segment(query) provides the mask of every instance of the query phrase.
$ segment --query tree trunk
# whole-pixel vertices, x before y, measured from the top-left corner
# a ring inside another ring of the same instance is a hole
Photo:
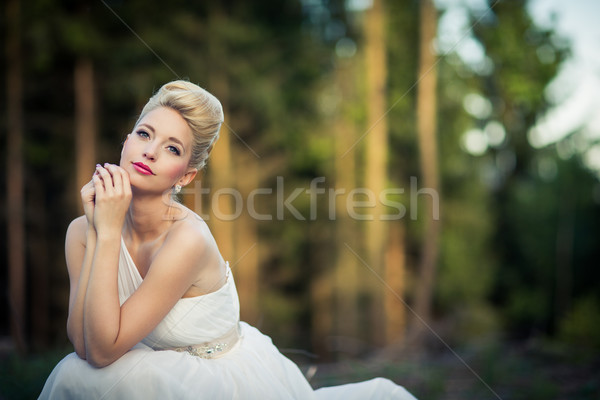
[[[54,264],[49,262],[50,258],[48,243],[50,236],[48,230],[48,216],[52,214],[47,207],[46,186],[34,183],[29,189],[27,202],[31,223],[28,229],[29,244],[28,242],[29,254],[28,261],[30,274],[30,319],[31,327],[30,346],[37,350],[46,348],[50,337],[50,298],[49,283],[50,271]]]
[[[567,313],[571,307],[573,274],[573,259],[575,231],[575,202],[571,193],[574,188],[570,185],[561,188],[562,192],[559,198],[558,219],[557,223],[556,244],[556,285],[554,326],[557,327],[562,319]]]
[[[221,63],[225,63],[224,44],[210,40],[208,54],[212,62],[209,71],[209,90],[221,101],[225,119],[220,131],[220,136],[213,149],[207,167],[207,177],[211,185],[208,198],[207,206],[210,210],[206,213],[210,218],[209,225],[224,258],[234,264],[238,256],[235,252],[235,240],[234,225],[235,221],[227,220],[230,216],[234,215],[234,207],[232,195],[223,194],[223,190],[234,189],[234,184],[231,136],[229,125],[229,115],[227,107],[229,92],[229,84],[227,75],[223,69],[219,67]],[[216,6],[210,23],[216,25],[226,22],[221,6]]]
[[[390,232],[386,254],[385,265],[385,281],[389,287],[385,291],[385,295],[386,335],[385,340],[386,344],[401,344],[405,336],[406,324],[406,308],[403,297],[405,288],[406,274],[404,238],[404,224],[401,220],[390,224]]]
[[[339,102],[334,126],[336,155],[335,160],[335,189],[340,192],[335,198],[335,216],[336,220],[335,233],[336,255],[333,288],[335,294],[334,303],[335,335],[351,339],[336,344],[336,350],[356,356],[359,350],[347,347],[352,343],[358,343],[357,339],[364,335],[361,331],[359,321],[359,299],[360,277],[367,273],[360,264],[355,255],[348,250],[347,245],[356,249],[361,240],[358,236],[357,222],[351,219],[346,208],[346,196],[356,185],[356,165],[354,152],[344,155],[357,139],[356,126],[353,120],[352,108],[356,106],[357,96],[357,86],[356,82],[357,70],[355,60],[340,59],[337,64],[336,79],[336,85],[340,96],[343,100]],[[324,310],[318,310],[318,312],[331,312],[331,305]]]
[[[437,81],[436,64],[436,56],[433,51],[432,45],[436,35],[437,14],[432,0],[422,0],[420,4],[420,40],[419,81],[417,88],[417,126],[419,142],[420,164],[423,180],[421,187],[432,189],[435,193],[439,193],[436,128],[437,121],[436,114],[436,85]],[[440,231],[440,221],[434,218],[434,199],[429,195],[424,195],[423,202],[426,211],[418,214],[423,217],[424,231],[420,267],[420,277],[417,288],[414,308],[417,315],[428,323],[431,318],[432,301],[438,255],[438,251]],[[424,325],[419,321],[415,320],[413,325],[414,331],[417,335],[423,331]]]
[[[367,124],[365,172],[365,187],[371,190],[377,200],[385,187],[387,179],[387,160],[388,134],[386,94],[387,74],[386,60],[385,15],[383,0],[374,0],[372,8],[367,11],[365,30],[366,93],[367,115]],[[384,256],[388,226],[386,222],[380,219],[385,210],[382,203],[376,200],[374,207],[369,209],[372,220],[366,222],[365,239],[368,266],[381,278],[384,273]],[[384,290],[379,279],[374,276],[370,276],[364,280],[369,286],[370,309],[369,314],[372,320],[369,321],[373,342],[377,344],[383,344],[385,335],[384,329],[383,296]],[[371,271],[365,271],[363,275],[371,274]]]
[[[76,204],[78,204],[79,212],[83,214],[83,208],[79,192],[82,187],[90,181],[95,168],[96,156],[97,116],[96,118],[94,72],[93,65],[90,59],[81,57],[76,60],[74,72],[75,121],[76,171]]]
[[[233,181],[230,133],[227,124],[223,124],[220,132],[220,136],[212,151],[207,170],[207,176],[210,182],[209,194],[206,205],[209,210],[205,213],[210,218],[208,222],[214,237],[224,258],[234,263],[236,260],[234,230],[234,221],[228,220],[228,218],[234,215],[234,210],[233,199],[231,195],[226,194],[226,189],[233,188]],[[227,122],[227,116],[224,121]]]
[[[6,167],[7,191],[8,266],[9,270],[9,297],[11,336],[17,351],[22,354],[26,351],[26,289],[25,285],[26,273],[24,203],[24,180],[23,139],[24,133],[22,95],[23,97],[22,78],[21,33],[20,28],[21,17],[20,12],[20,2],[16,0],[7,0],[6,5],[6,61],[7,95],[7,163]]]
[[[242,209],[241,215],[234,222],[236,226],[235,232],[236,238],[235,242],[236,248],[235,252],[237,257],[235,261],[239,263],[236,272],[236,282],[238,289],[240,301],[243,306],[241,310],[242,319],[252,324],[260,323],[259,294],[260,273],[259,256],[259,243],[256,220],[248,213],[246,209]],[[236,186],[239,188],[242,198],[241,206],[246,204],[250,192],[258,187],[258,181],[257,160],[253,154],[244,147],[236,157],[238,161],[235,175],[243,178],[239,179]]]

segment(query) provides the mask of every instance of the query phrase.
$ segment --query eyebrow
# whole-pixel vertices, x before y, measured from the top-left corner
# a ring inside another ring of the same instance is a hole
[[[177,143],[183,148],[185,148],[185,147],[181,141],[177,138],[173,137],[171,137],[168,139]]]
[[[184,150],[185,148],[185,147],[183,143],[178,138],[174,137],[170,136],[172,137],[169,137],[169,140],[175,142],[180,145]],[[146,127],[154,133],[155,133],[155,128],[150,125],[146,123],[143,123],[138,125],[139,127],[143,126]]]
[[[150,125],[146,123],[143,123],[138,125],[139,127],[144,126],[146,127],[154,133],[155,133],[155,128]]]

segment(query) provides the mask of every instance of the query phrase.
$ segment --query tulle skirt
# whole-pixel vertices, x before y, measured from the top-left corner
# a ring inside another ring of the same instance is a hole
[[[65,357],[55,368],[47,380],[39,399],[115,399],[138,400],[158,399],[162,400],[203,399],[384,399],[416,399],[403,388],[386,379],[378,378],[363,382],[324,388],[314,391],[297,366],[279,352],[268,336],[262,334],[255,328],[243,322],[241,326],[242,337],[234,347],[219,358],[205,359],[184,352],[168,351],[156,351],[140,343],[108,367],[100,368],[93,367],[73,353]]]

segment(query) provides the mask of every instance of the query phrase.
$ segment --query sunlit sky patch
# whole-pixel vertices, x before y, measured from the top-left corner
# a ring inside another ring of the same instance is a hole
[[[600,0],[529,0],[527,7],[528,11],[535,23],[542,28],[552,28],[560,37],[564,38],[571,44],[572,56],[563,64],[558,75],[550,84],[544,93],[549,102],[554,105],[546,114],[540,116],[538,123],[529,131],[528,138],[532,146],[540,148],[556,144],[559,152],[564,156],[568,153],[579,152],[587,166],[600,173],[600,152],[596,143],[600,138],[600,61]],[[468,14],[470,9],[476,17],[484,15],[488,7],[487,0],[435,0],[437,7],[443,11],[439,22],[436,46],[440,56],[455,51],[475,72],[484,73],[491,68],[481,45],[473,38]],[[462,146],[472,154],[478,154],[483,147],[482,142],[492,146],[491,137],[483,132],[470,131],[463,134]],[[482,102],[470,95],[464,102],[465,109],[476,118],[481,118],[478,113],[483,113]],[[551,62],[554,55],[544,49],[538,49],[538,56],[542,62]],[[578,134],[577,145],[560,143],[573,133]]]
[[[593,143],[600,138],[600,95],[600,28],[598,17],[600,13],[600,1],[596,0],[531,0],[528,5],[528,10],[538,25],[552,28],[571,43],[572,57],[565,63],[559,75],[547,88],[546,96],[555,106],[539,119],[538,123],[529,134],[530,143],[535,147],[544,147],[556,143],[558,152],[564,152],[564,147],[572,147],[575,153],[583,154],[583,160],[588,168],[600,173],[600,152]],[[559,145],[565,138],[574,133],[577,135],[570,145]]]

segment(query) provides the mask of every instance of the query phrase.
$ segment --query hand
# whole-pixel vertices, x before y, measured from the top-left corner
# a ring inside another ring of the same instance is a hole
[[[97,165],[96,170],[92,180],[94,184],[95,192],[95,203],[93,219],[95,228],[98,233],[121,234],[125,216],[128,210],[131,199],[131,187],[128,173],[117,165],[107,163],[103,166]]]
[[[93,179],[81,188],[81,197],[85,215],[88,223],[88,228],[95,229],[94,226],[93,215],[94,217],[95,199],[96,193],[94,184]],[[94,173],[97,174],[97,172]]]

